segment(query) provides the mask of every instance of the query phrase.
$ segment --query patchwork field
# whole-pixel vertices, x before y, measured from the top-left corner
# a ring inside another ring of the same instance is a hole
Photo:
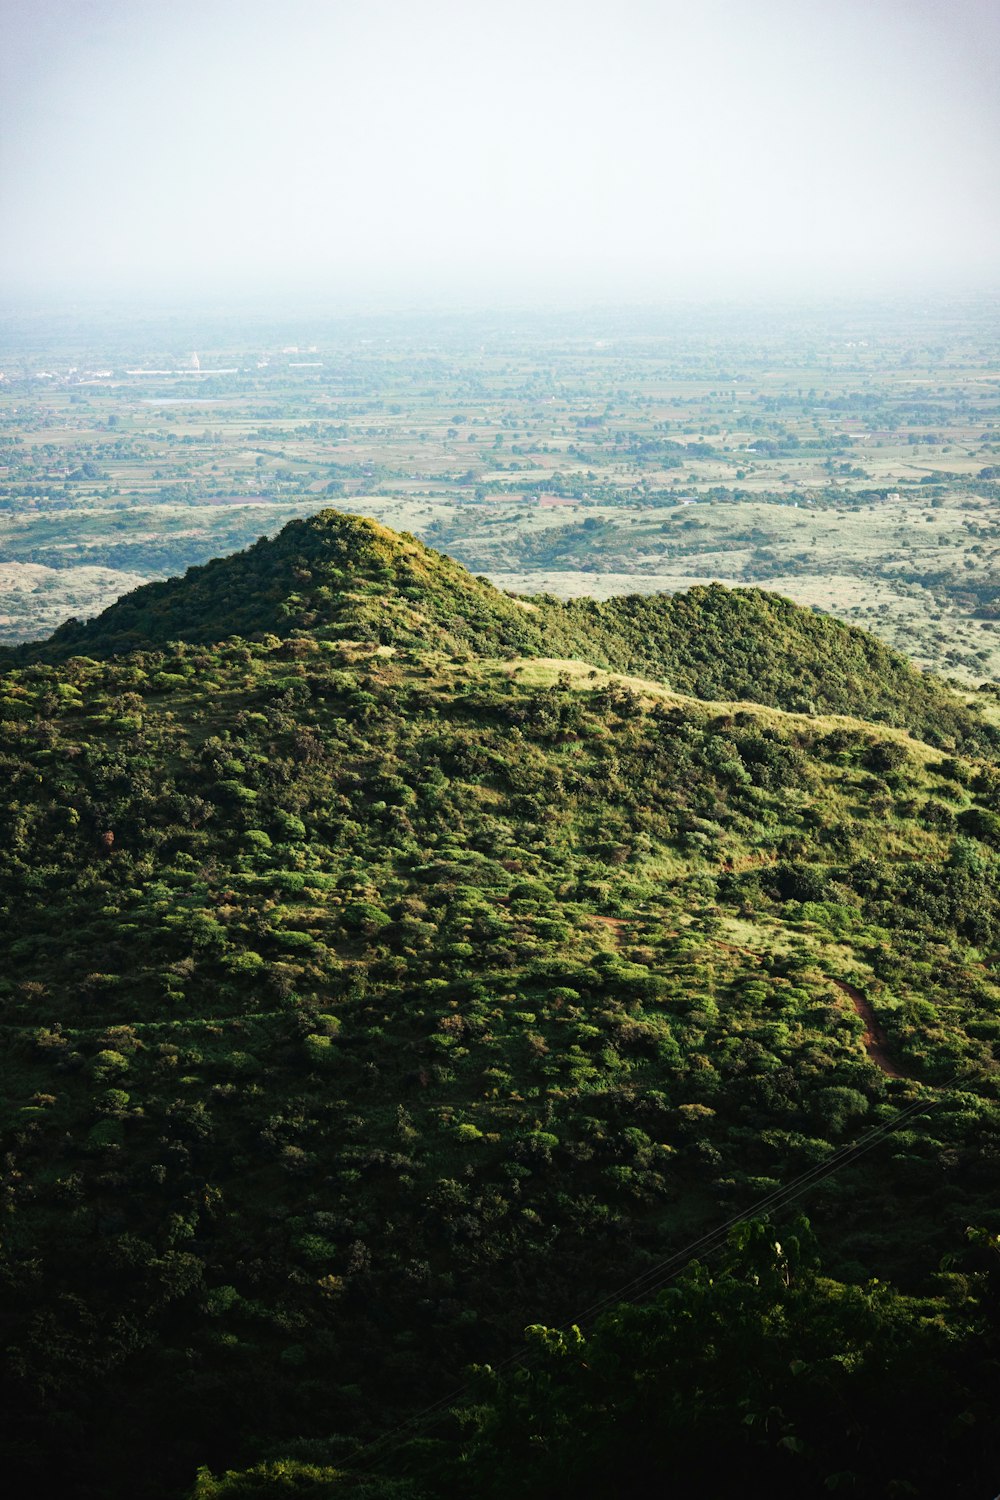
[[[998,475],[1000,374],[995,303],[732,315],[722,311],[540,317],[272,321],[203,315],[125,322],[8,318],[0,331],[0,642],[39,638],[68,616],[87,618],[142,580],[169,576],[277,530],[288,520],[331,505],[375,517],[452,554],[505,589],[565,597],[681,589],[710,580],[768,588],[871,629],[922,664],[971,684],[1000,678]]]

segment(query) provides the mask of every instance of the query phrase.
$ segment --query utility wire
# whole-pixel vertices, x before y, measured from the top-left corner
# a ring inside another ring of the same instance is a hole
[[[964,1076],[933,1098],[914,1101],[889,1121],[871,1131],[859,1141],[846,1145],[829,1157],[691,1242],[555,1328],[562,1333],[589,1320],[612,1303],[635,1300],[678,1276],[698,1251],[708,1256],[722,1249],[729,1230],[771,1208],[782,1208],[879,1144],[908,1120],[937,1107],[964,1081]],[[451,1409],[457,1400],[469,1391],[471,1383],[467,1381],[359,1449],[347,1463],[353,1468],[380,1461],[399,1447],[405,1433],[411,1428],[432,1423]],[[515,1363],[523,1363],[533,1352],[531,1345],[523,1344],[491,1368],[496,1374]],[[392,1444],[387,1451],[375,1452],[388,1443]]]
[[[614,1290],[584,1310],[577,1318],[559,1327],[563,1330],[592,1316],[610,1303],[626,1299],[632,1293],[641,1293],[644,1283],[678,1261],[686,1263],[698,1249],[727,1234],[731,1228],[774,1207],[782,1207],[787,1196],[798,1188],[802,1191],[835,1171],[897,1129],[908,1119],[940,1103],[939,1099],[916,1101],[901,1112],[890,1122],[878,1127],[860,1140],[838,1149],[834,1154],[754,1203],[750,1207],[726,1220],[621,1287]]]

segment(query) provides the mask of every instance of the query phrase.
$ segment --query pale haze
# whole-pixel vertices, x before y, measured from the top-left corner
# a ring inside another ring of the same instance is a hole
[[[331,298],[647,297],[936,285],[995,286],[1000,204],[1000,8],[986,0],[761,1],[700,3],[453,3],[449,0],[239,0],[3,0],[0,202],[3,230],[0,264],[7,296],[318,293]]]

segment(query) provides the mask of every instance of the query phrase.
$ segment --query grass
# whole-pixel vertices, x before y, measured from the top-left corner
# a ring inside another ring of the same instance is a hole
[[[484,664],[484,671],[513,679],[527,687],[549,687],[561,684],[578,691],[589,691],[613,685],[631,690],[647,700],[657,700],[716,716],[727,716],[739,713],[751,715],[765,725],[826,734],[836,729],[846,729],[870,735],[874,732],[872,723],[853,716],[826,714],[797,714],[745,700],[714,701],[698,699],[673,691],[668,685],[642,678],[603,670],[579,660],[551,658],[527,658],[518,660]],[[908,730],[880,724],[877,729],[878,736],[904,745],[915,761],[926,764],[941,758],[941,751],[914,737]]]

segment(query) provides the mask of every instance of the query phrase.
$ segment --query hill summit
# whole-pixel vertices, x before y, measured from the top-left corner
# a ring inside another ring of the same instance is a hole
[[[512,599],[413,539],[328,511],[246,551],[137,592],[0,672],[0,1137],[6,1217],[0,1255],[0,1458],[16,1492],[89,1500],[443,1500],[636,1495],[765,1492],[777,1499],[828,1493],[828,1475],[874,1473],[855,1500],[952,1493],[959,1473],[985,1495],[996,1441],[995,1341],[974,1258],[942,1278],[943,1256],[995,1255],[1000,1082],[1000,764],[987,752],[990,727],[951,692],[866,636],[766,593],[709,587],[678,596],[572,602]],[[734,1225],[733,1266],[691,1267],[658,1301],[624,1309],[590,1331],[591,1312],[716,1249]],[[450,1407],[465,1370],[486,1364],[511,1382]],[[886,723],[985,754],[939,754]],[[747,1412],[786,1414],[751,1447]],[[539,1361],[519,1362],[524,1330],[542,1324]],[[814,1231],[787,1216],[807,1186]],[[367,1484],[374,1444],[389,1472]]]
[[[525,611],[487,584],[473,578],[462,566],[413,539],[365,518],[326,509],[311,518],[289,522],[272,540],[264,537],[244,551],[189,569],[184,576],[136,588],[88,624],[72,621],[57,631],[45,654],[83,650],[102,655],[179,641],[207,644],[230,637],[288,636],[305,630],[329,638],[346,638],[400,645],[417,643],[446,650],[472,646],[492,655],[505,646],[520,647],[516,626],[523,624]]]
[[[944,686],[867,633],[758,589],[732,590],[715,584],[676,595],[630,595],[603,601],[512,597],[406,533],[397,533],[370,519],[327,509],[307,519],[294,521],[244,551],[189,569],[183,577],[138,587],[90,622],[68,621],[46,642],[21,647],[15,660],[58,662],[80,654],[103,658],[178,642],[208,645],[233,637],[312,635],[321,639],[370,643],[405,650],[491,658],[558,657],[668,683],[675,691],[709,701],[750,701],[798,712],[847,714],[907,728],[918,737],[946,746],[982,742],[991,732]]]

